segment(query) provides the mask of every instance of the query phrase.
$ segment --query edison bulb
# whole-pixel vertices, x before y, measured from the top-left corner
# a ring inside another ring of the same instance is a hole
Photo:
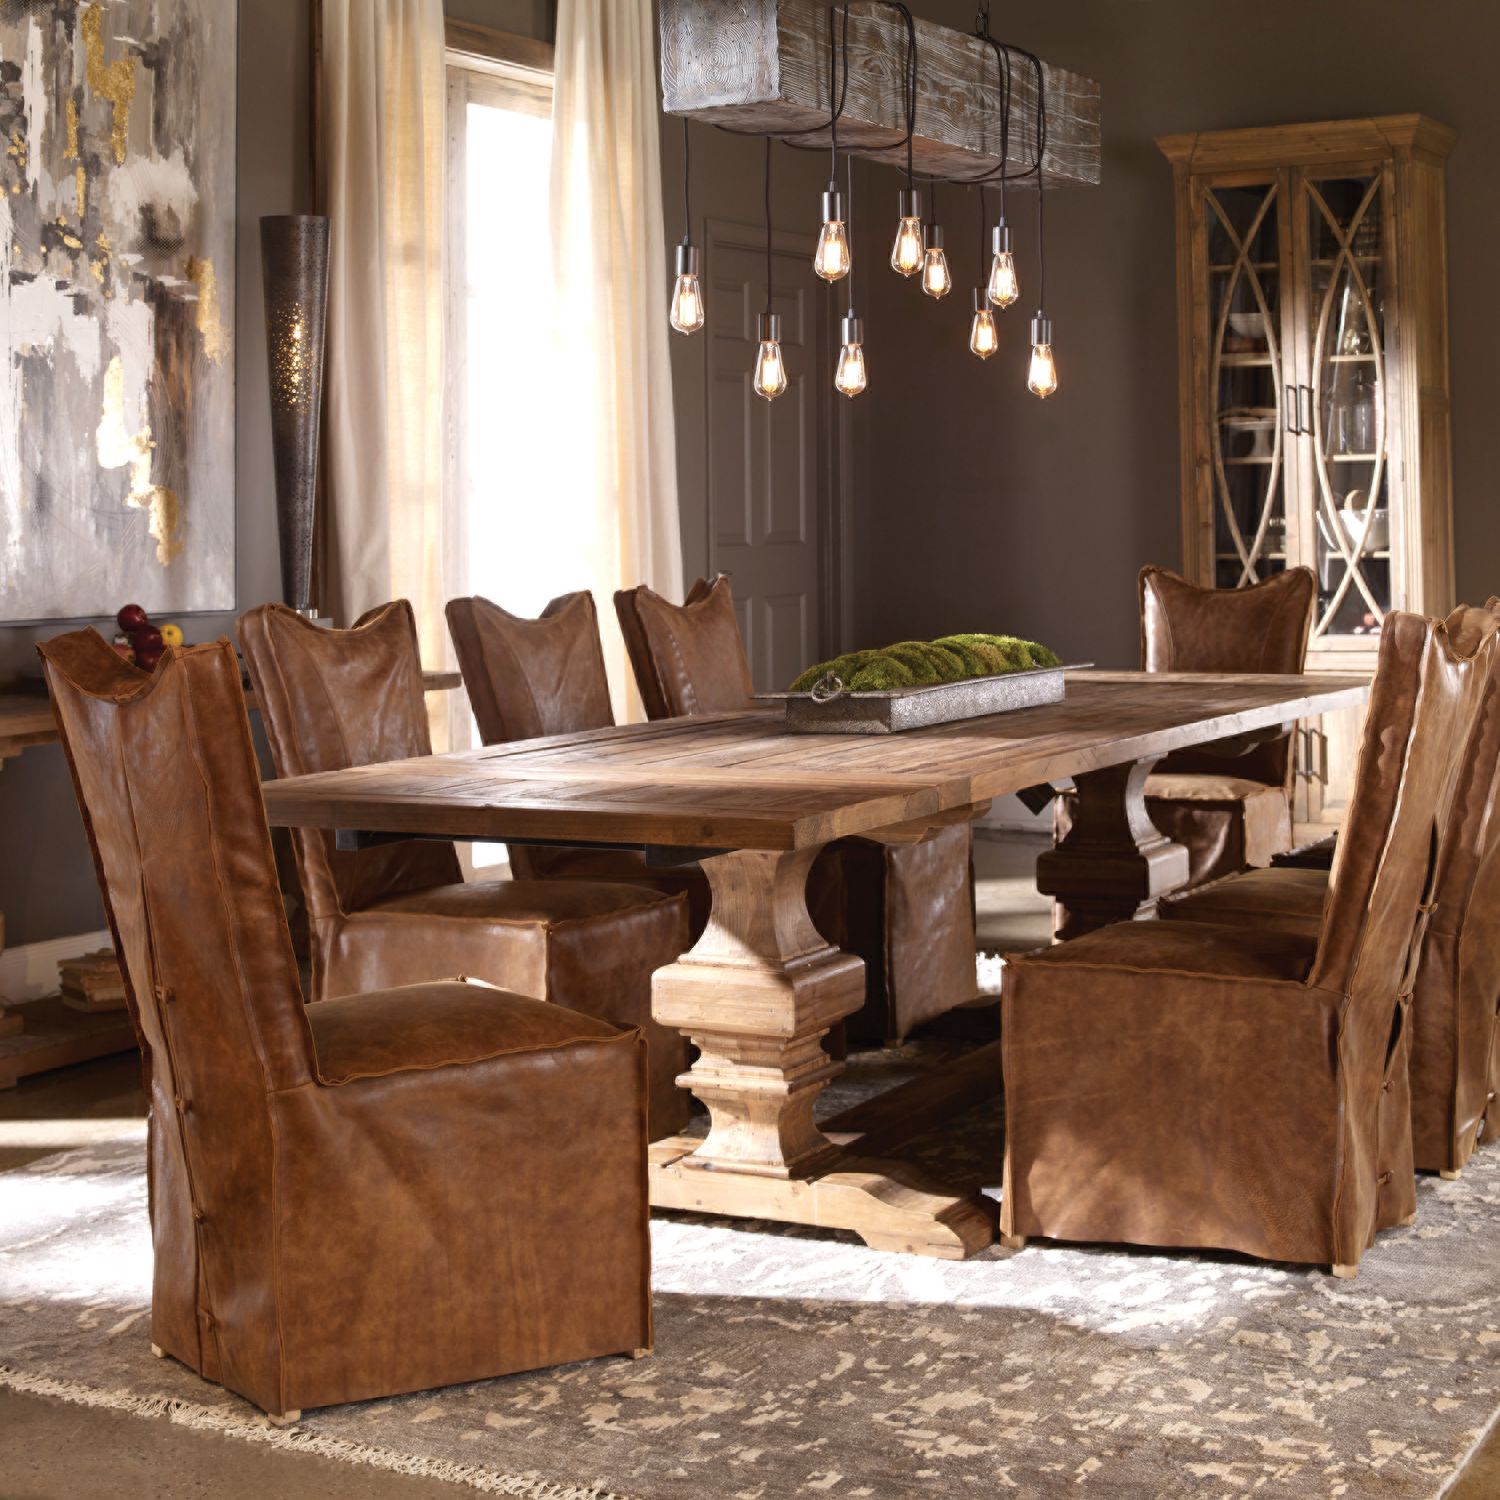
[[[780,342],[780,319],[778,315],[766,314],[759,319],[759,345],[752,382],[755,392],[770,402],[786,391],[788,382]]]
[[[701,328],[704,322],[704,310],[698,276],[691,273],[683,273],[676,278],[669,313],[669,322],[673,329],[684,334],[690,334]]]
[[[1044,399],[1056,391],[1058,383],[1052,343],[1052,329],[1050,321],[1039,315],[1032,323],[1032,350],[1027,384],[1029,389],[1040,398]]]
[[[831,282],[841,279],[849,274],[852,261],[841,197],[831,182],[829,188],[823,195],[823,222],[814,255],[814,271],[820,278]]]
[[[996,225],[992,233],[993,256],[987,291],[990,302],[1003,309],[1009,307],[1019,298],[1020,290],[1009,226],[1002,224]]]
[[[851,398],[866,390],[867,378],[863,347],[862,321],[851,312],[842,321],[842,345],[837,365],[834,384],[840,393]]]
[[[675,279],[669,309],[669,322],[672,328],[680,333],[691,334],[704,325],[704,307],[699,278],[698,250],[686,239],[676,248]]]
[[[927,295],[937,299],[945,297],[951,289],[951,278],[945,253],[941,246],[929,247],[924,253],[922,277],[922,289]]]
[[[924,256],[919,193],[903,190],[900,195],[900,216],[891,256],[891,267],[903,276],[911,277],[922,267]]]
[[[998,349],[998,335],[993,313],[987,303],[985,290],[981,289],[974,293],[974,304],[969,343],[970,351],[981,359],[988,359]]]
[[[1003,252],[994,256],[987,291],[989,300],[1002,309],[1011,305],[1019,298],[1020,288],[1013,255],[1009,252]]]

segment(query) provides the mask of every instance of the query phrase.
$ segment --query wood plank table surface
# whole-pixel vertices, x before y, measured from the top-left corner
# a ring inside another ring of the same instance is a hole
[[[994,1240],[993,1206],[922,1182],[905,1165],[860,1155],[860,1130],[835,1127],[836,1140],[813,1123],[815,1097],[840,1068],[823,1049],[824,1034],[863,1003],[862,963],[828,945],[810,922],[804,897],[807,869],[827,841],[856,834],[886,842],[919,842],[947,824],[977,816],[995,796],[1070,777],[1080,784],[1079,811],[1066,842],[1038,860],[1038,885],[1076,908],[1072,931],[1154,912],[1157,897],[1187,878],[1187,852],[1156,831],[1145,810],[1144,783],[1151,764],[1174,749],[1220,741],[1225,752],[1247,747],[1299,720],[1364,702],[1370,684],[1366,677],[1070,672],[1064,701],[895,735],[857,736],[790,732],[775,712],[751,711],[628,726],[305,776],[264,785],[271,823],[334,830],[345,848],[401,835],[640,846],[655,860],[700,857],[712,891],[711,920],[695,948],[654,976],[653,1013],[690,1036],[701,1054],[682,1082],[710,1109],[709,1135],[658,1142],[652,1148],[652,1202],[661,1207],[851,1228],[874,1247],[965,1257]],[[919,1079],[902,1105],[923,1126],[933,1119],[932,1083]],[[956,1095],[972,1098],[972,1063]],[[878,1136],[891,1141],[889,1100]]]

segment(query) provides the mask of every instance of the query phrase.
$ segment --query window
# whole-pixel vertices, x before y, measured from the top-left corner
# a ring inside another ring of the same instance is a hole
[[[537,614],[552,597],[580,586],[591,519],[569,516],[555,480],[559,448],[571,440],[561,377],[560,332],[550,270],[549,193],[552,135],[552,79],[546,63],[549,47],[499,37],[529,57],[526,64],[450,50],[448,73],[448,491],[456,548],[453,578],[463,591],[480,593],[518,614]]]

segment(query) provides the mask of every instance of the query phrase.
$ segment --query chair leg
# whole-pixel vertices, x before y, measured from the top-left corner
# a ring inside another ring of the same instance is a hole
[[[1027,1241],[1027,1237],[1023,1235],[1012,1235],[1001,1233],[997,1238],[1002,1247],[1009,1250],[1018,1251],[1025,1248]]]
[[[150,1351],[153,1356],[158,1359],[165,1358],[165,1351],[159,1346],[153,1343],[150,1346]]]
[[[639,1348],[629,1351],[627,1357],[633,1360],[638,1360],[650,1356],[653,1352],[652,1348],[646,1347],[644,1348]]]
[[[266,1413],[267,1420],[272,1427],[281,1428],[293,1425],[301,1421],[302,1413],[300,1409],[294,1409],[281,1413]]]
[[[1352,1264],[1334,1264],[1330,1266],[1330,1274],[1337,1279],[1354,1280],[1358,1274],[1358,1263]]]
[[[1398,1221],[1398,1227],[1409,1227],[1415,1224],[1417,1217],[1416,1211]]]
[[[1456,1181],[1460,1179],[1461,1175],[1461,1169],[1453,1169],[1451,1170],[1441,1170],[1438,1174],[1441,1179],[1447,1181]]]

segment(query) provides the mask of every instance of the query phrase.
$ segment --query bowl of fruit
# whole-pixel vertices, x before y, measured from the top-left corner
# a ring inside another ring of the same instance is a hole
[[[157,626],[152,623],[146,611],[138,604],[126,604],[117,614],[116,621],[120,631],[113,643],[116,651],[146,672],[154,671],[166,647],[184,645],[184,637],[180,626],[170,622]]]

